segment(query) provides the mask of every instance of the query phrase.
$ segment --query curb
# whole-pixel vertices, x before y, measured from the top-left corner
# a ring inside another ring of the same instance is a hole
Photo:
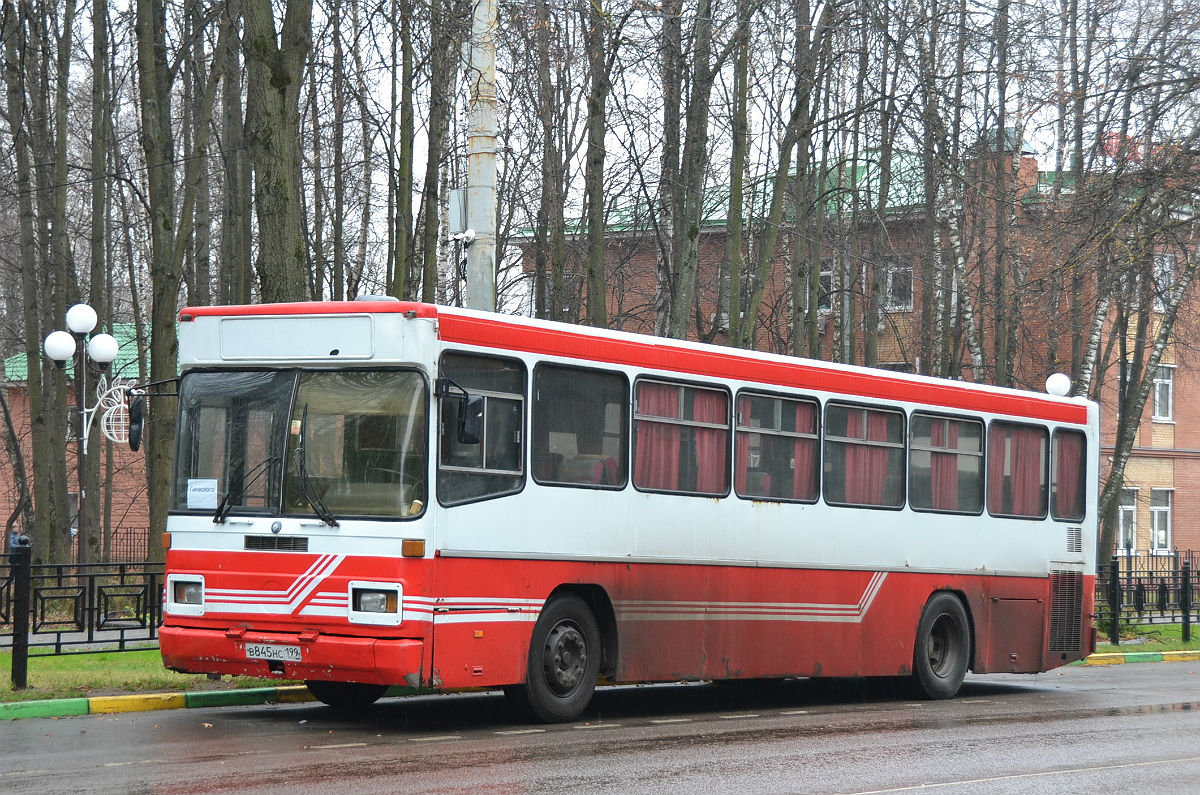
[[[0,703],[0,721],[22,718],[48,718],[76,716],[90,714],[136,712],[169,709],[256,705],[272,703],[298,703],[316,700],[304,685],[204,691],[182,693],[164,693],[61,699],[51,699],[36,701]]]
[[[1081,664],[1091,666],[1133,663],[1164,662],[1200,661],[1200,651],[1167,651],[1163,652],[1137,652],[1093,654],[1081,661]]]
[[[164,693],[43,700],[20,702],[0,703],[0,721],[25,718],[54,718],[87,715],[190,708],[257,705],[275,703],[302,703],[316,700],[304,685],[203,691],[183,693]],[[1138,663],[1200,661],[1200,651],[1166,651],[1093,654],[1071,665],[1100,666]],[[406,688],[395,688],[399,692],[413,692]]]

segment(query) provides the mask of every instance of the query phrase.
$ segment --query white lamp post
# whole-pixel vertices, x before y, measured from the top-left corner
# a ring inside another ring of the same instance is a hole
[[[85,304],[76,304],[66,312],[66,321],[69,331],[52,331],[44,341],[44,352],[62,368],[74,357],[76,371],[75,394],[77,413],[78,451],[78,512],[77,523],[79,543],[78,560],[79,564],[87,564],[89,557],[85,492],[85,465],[88,437],[95,414],[106,396],[101,395],[94,407],[85,407],[87,359],[94,361],[101,370],[105,370],[118,355],[119,345],[114,337],[106,333],[97,334],[87,341],[87,335],[96,327],[97,315],[93,308]]]

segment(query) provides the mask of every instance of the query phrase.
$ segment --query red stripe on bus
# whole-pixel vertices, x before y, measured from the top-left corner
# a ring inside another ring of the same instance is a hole
[[[778,362],[741,356],[731,351],[711,351],[675,346],[664,340],[642,342],[621,338],[615,339],[558,329],[506,323],[489,318],[443,313],[439,315],[439,336],[445,341],[537,354],[570,357],[589,361],[640,367],[717,378],[728,378],[773,385],[832,392],[873,399],[925,403],[940,407],[1000,414],[1084,425],[1087,421],[1087,406],[1047,401],[1032,395],[988,392],[947,384],[913,382],[870,373],[838,370],[799,362]]]

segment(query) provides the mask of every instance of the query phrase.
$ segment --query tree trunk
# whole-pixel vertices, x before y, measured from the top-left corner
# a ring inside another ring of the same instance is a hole
[[[258,228],[258,255],[256,265],[263,300],[269,302],[303,300],[305,296],[306,257],[301,198],[299,100],[303,71],[311,44],[311,0],[289,1],[281,31],[276,31],[271,0],[244,0],[244,45],[247,74],[247,141],[253,168],[255,205]]]

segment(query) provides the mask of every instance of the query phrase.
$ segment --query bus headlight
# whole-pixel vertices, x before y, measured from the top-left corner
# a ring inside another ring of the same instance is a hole
[[[396,626],[403,622],[403,587],[398,583],[351,581],[349,585],[349,602],[348,619],[352,623]]]
[[[198,605],[203,604],[203,585],[201,582],[189,581],[175,581],[173,591],[173,601],[179,604]]]
[[[383,613],[395,613],[397,609],[397,594],[393,591],[385,591],[362,589],[354,589],[354,610],[360,612]]]
[[[204,602],[205,590],[205,583],[202,575],[182,575],[170,574],[167,578],[165,589],[165,600],[164,611],[169,614],[197,616],[204,614],[205,610]]]

